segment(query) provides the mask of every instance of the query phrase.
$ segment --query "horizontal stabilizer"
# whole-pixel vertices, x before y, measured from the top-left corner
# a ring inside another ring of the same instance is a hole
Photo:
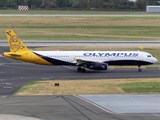
[[[8,55],[15,56],[22,56],[19,54],[10,54]]]

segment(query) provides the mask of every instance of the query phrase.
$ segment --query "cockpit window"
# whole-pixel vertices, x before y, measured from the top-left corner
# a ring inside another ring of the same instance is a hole
[[[147,55],[147,57],[151,57],[151,55]]]

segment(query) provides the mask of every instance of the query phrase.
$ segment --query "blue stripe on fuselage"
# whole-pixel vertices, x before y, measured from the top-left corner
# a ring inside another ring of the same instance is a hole
[[[52,58],[45,56],[39,54],[34,52],[35,54],[49,62],[53,64],[54,65],[74,65],[75,67],[76,63],[72,63],[60,60]]]
[[[134,65],[132,66],[136,65],[134,66],[143,65],[147,65],[154,64],[146,61],[136,60],[114,60],[112,61],[108,61],[104,63],[108,63],[108,65],[115,65],[119,66],[124,65],[125,66],[130,65]]]

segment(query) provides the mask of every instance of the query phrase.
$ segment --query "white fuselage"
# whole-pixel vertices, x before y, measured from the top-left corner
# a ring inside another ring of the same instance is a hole
[[[42,58],[46,60],[54,65],[76,65],[77,61],[75,60],[80,59],[86,61],[102,63],[106,63],[109,65],[145,65],[152,64],[158,61],[157,60],[157,59],[150,54],[146,52],[136,51],[31,51]]]

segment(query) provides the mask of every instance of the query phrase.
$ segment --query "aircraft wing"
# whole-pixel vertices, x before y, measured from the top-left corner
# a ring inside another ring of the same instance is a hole
[[[88,60],[78,59],[76,60],[77,64],[75,65],[80,66],[87,65],[91,65],[97,63],[104,63],[104,61],[94,60]]]

